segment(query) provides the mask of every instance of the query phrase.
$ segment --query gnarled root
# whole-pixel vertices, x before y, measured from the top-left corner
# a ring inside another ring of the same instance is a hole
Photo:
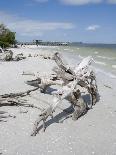
[[[77,120],[80,116],[84,115],[87,111],[87,105],[83,98],[81,97],[81,93],[79,89],[77,89],[77,91],[76,89],[68,99],[70,101],[74,108],[74,111],[72,115],[71,114],[72,120]]]
[[[33,131],[31,135],[32,136],[37,136],[35,135],[39,132],[38,128],[39,130],[38,126],[42,120],[43,122],[43,130],[44,132],[46,127],[45,126],[45,122],[49,116],[53,117],[53,113],[52,106],[49,107],[44,111],[41,113],[37,119],[34,124]]]

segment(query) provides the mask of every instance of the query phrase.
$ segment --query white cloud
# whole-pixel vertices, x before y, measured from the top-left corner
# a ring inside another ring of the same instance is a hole
[[[63,3],[69,5],[83,5],[91,3],[99,3],[103,1],[101,0],[59,0]]]
[[[45,33],[44,32],[57,30],[60,29],[68,30],[69,29],[73,29],[74,27],[74,25],[72,23],[68,22],[49,22],[36,20],[26,19],[18,18],[20,17],[10,15],[4,12],[0,12],[0,23],[3,23],[7,25],[11,30],[16,32],[17,34],[21,36],[21,35],[24,36],[41,36]]]
[[[33,0],[36,2],[43,3],[49,1],[47,0]]]
[[[87,27],[86,30],[91,31],[95,31],[100,28],[100,25],[91,25]]]
[[[56,0],[59,1],[64,4],[67,5],[81,5],[92,4],[103,3],[101,2],[112,4],[116,4],[116,0]],[[32,0],[39,3],[44,3],[50,1],[48,0]]]
[[[59,1],[66,5],[82,5],[91,4],[89,3],[93,4],[97,3],[95,4],[103,2],[106,3],[112,4],[116,4],[116,0],[57,0]],[[32,0],[36,2],[43,3],[47,2],[50,0]]]
[[[108,3],[112,4],[116,4],[116,0],[107,0]]]

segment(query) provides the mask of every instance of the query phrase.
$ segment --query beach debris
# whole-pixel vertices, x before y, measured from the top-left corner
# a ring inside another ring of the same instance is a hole
[[[27,58],[22,54],[24,53],[19,53],[21,54],[17,54],[13,60],[15,61],[19,61]]]
[[[11,50],[3,50],[1,47],[0,50],[0,60],[7,61],[18,61],[26,58],[23,54],[23,53],[18,54],[14,57],[13,51]]]
[[[10,50],[8,50],[4,52],[3,55],[3,60],[8,61],[14,60],[13,59],[13,52]]]
[[[39,129],[38,126],[42,120],[43,124],[43,129],[45,132],[46,126],[46,121],[49,116],[51,116],[53,119],[53,114],[58,106],[60,103],[61,105],[62,100],[65,99],[69,100],[72,105],[74,109],[73,115],[72,113],[71,116],[73,120],[77,120],[78,118],[86,113],[88,109],[91,109],[93,105],[97,102],[98,96],[98,90],[96,81],[96,77],[94,72],[90,67],[91,64],[93,60],[92,57],[88,57],[83,59],[81,63],[72,69],[64,60],[64,59],[61,54],[57,53],[55,53],[53,58],[58,66],[53,69],[53,70],[55,73],[53,77],[51,76],[47,76],[45,77],[39,76],[36,80],[28,82],[26,83],[31,85],[36,83],[36,87],[37,86],[42,90],[40,91],[45,93],[45,92],[47,88],[48,87],[52,85],[61,85],[62,89],[55,92],[54,95],[53,101],[48,108],[41,112],[38,117],[34,124],[33,132],[32,132],[31,136],[35,136],[39,131],[37,130]],[[85,102],[82,96],[81,88],[85,88],[90,95],[91,97],[91,103],[89,104]]]
[[[112,87],[104,84],[104,86],[110,89],[112,89]]]
[[[4,52],[2,48],[0,46],[0,53],[3,53]]]
[[[8,118],[13,117],[11,118],[16,118],[16,116],[15,115],[11,115],[4,111],[0,111],[0,122],[6,122],[6,120],[4,119]]]
[[[63,83],[57,76],[56,74],[52,74],[47,76],[48,75],[41,75],[37,74],[37,78],[33,80],[30,81],[26,81],[25,83],[32,86],[39,87],[41,92],[45,93],[48,87],[52,85],[62,85]],[[33,74],[29,73],[31,74],[29,75],[35,75]]]
[[[48,53],[44,53],[39,55],[44,59],[51,59],[52,61],[53,57],[53,54]]]
[[[30,72],[27,72],[23,71],[22,75],[28,75],[35,76],[35,74]]]
[[[32,57],[31,53],[30,55],[29,53],[28,57]]]
[[[5,106],[18,106],[29,107],[37,109],[41,112],[35,122],[31,136],[36,136],[36,135],[39,131],[41,129],[39,126],[41,121],[42,123],[43,121],[43,131],[45,131],[47,118],[49,117],[53,118],[53,114],[57,108],[61,109],[62,111],[66,113],[67,117],[72,117],[73,120],[77,120],[80,116],[84,115],[88,110],[92,108],[93,104],[94,106],[98,99],[98,90],[96,81],[96,77],[94,72],[90,67],[91,64],[93,60],[92,57],[88,57],[83,59],[82,62],[73,68],[72,69],[64,59],[61,54],[57,53],[55,53],[52,59],[56,62],[57,66],[57,67],[53,68],[54,73],[50,74],[42,75],[38,73],[36,74],[29,73],[26,75],[30,74],[35,78],[36,76],[36,79],[29,81],[25,82],[29,85],[37,87],[36,88],[23,92],[6,94],[0,95],[0,107]],[[30,95],[30,93],[39,89],[42,93],[46,93],[47,88],[51,86],[54,85],[58,85],[62,88],[52,92],[53,98],[53,100],[51,104],[49,102],[48,106],[49,107],[45,109],[34,105],[35,104],[27,104],[27,99],[26,101],[24,97]],[[73,113],[72,113],[67,110],[60,108],[59,107],[59,106],[62,102],[65,99],[69,100],[73,109]],[[83,88],[85,89],[90,96],[91,100],[90,99],[90,103],[86,102],[83,97]],[[2,111],[1,114],[2,116],[4,113],[4,111],[2,115]],[[24,74],[26,74],[25,71]]]
[[[19,106],[28,107],[35,108],[40,110],[44,110],[42,109],[41,108],[36,106],[33,104],[27,104],[25,99],[22,98],[28,95],[30,95],[30,93],[39,89],[40,88],[35,88],[24,92],[16,93],[12,93],[8,94],[0,95],[0,107],[5,106]]]

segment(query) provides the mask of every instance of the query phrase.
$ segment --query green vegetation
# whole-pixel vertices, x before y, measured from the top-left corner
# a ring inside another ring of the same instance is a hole
[[[4,24],[0,24],[0,46],[4,48],[7,47],[8,47],[16,43],[15,36],[15,32],[10,31],[7,27],[6,29],[6,26]]]

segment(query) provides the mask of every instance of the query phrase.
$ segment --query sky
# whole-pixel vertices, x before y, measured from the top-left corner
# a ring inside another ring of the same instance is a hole
[[[16,39],[19,41],[31,41],[37,39],[47,41],[68,41],[75,42],[98,43],[116,43],[116,0],[0,0],[0,23],[4,23],[7,27],[16,33]]]

